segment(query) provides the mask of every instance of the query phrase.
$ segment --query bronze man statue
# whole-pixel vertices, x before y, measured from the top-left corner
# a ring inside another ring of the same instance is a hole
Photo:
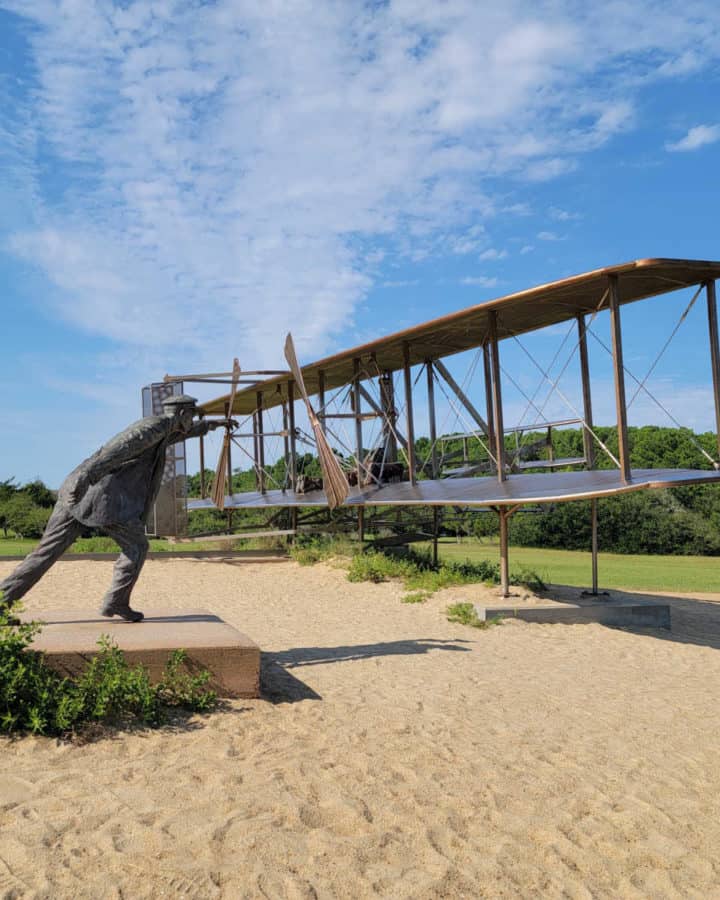
[[[116,541],[122,552],[115,565],[111,585],[100,610],[101,614],[108,617],[115,615],[132,622],[143,620],[143,614],[130,608],[130,596],[144,563],[149,546],[145,531],[145,522],[159,489],[168,446],[190,437],[196,437],[229,423],[222,421],[193,421],[196,411],[196,399],[185,395],[169,397],[163,404],[163,415],[144,418],[134,423],[113,438],[75,469],[64,481],[58,493],[58,499],[38,547],[0,584],[4,605],[11,605],[35,585],[87,526],[98,528]]]

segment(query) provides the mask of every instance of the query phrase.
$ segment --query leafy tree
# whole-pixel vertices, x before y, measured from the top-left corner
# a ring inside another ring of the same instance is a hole
[[[24,485],[20,491],[25,494],[39,507],[47,508],[51,508],[55,505],[56,499],[56,493],[47,487],[42,480],[37,479]]]
[[[18,489],[13,476],[0,482],[0,503],[3,503],[12,497]]]
[[[12,497],[0,505],[0,522],[6,534],[10,530],[20,537],[27,538],[39,538],[43,532],[50,516],[51,510],[36,505],[28,495],[20,491],[15,493]]]

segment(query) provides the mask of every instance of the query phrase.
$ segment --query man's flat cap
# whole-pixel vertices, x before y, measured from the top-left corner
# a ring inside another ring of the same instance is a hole
[[[173,412],[179,409],[186,408],[196,408],[197,404],[197,399],[185,394],[178,395],[173,395],[162,401],[163,408]]]

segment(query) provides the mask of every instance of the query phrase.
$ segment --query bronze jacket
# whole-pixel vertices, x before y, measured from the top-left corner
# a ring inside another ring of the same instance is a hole
[[[159,489],[166,458],[167,447],[184,439],[208,433],[209,423],[204,421],[196,423],[189,434],[178,431],[172,418],[163,416],[141,418],[114,437],[81,464],[65,479],[58,493],[58,502],[77,520],[88,526],[99,527],[107,525],[145,522]],[[73,504],[68,501],[67,494],[79,476],[85,476],[91,484],[83,496]]]

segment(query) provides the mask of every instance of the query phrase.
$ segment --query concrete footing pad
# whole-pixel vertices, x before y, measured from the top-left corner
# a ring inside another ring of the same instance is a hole
[[[115,641],[131,664],[141,664],[148,670],[151,680],[159,681],[166,662],[173,650],[182,648],[187,652],[190,671],[208,670],[211,674],[210,686],[223,698],[248,698],[260,696],[260,648],[251,639],[206,609],[145,609],[145,619],[139,623],[129,623],[115,617],[111,619],[85,610],[50,610],[37,614],[23,613],[21,618],[44,623],[32,646],[45,654],[48,664],[63,674],[77,674],[98,651],[98,641],[101,635],[108,635]]]
[[[475,608],[479,618],[484,621],[498,617],[505,618],[514,618],[529,622],[553,624],[572,624],[597,623],[618,627],[633,627],[671,629],[670,605],[659,603],[631,603],[609,599],[602,601],[588,597],[579,599],[577,603],[562,603],[552,602],[518,606],[502,605],[487,607],[476,605]]]

